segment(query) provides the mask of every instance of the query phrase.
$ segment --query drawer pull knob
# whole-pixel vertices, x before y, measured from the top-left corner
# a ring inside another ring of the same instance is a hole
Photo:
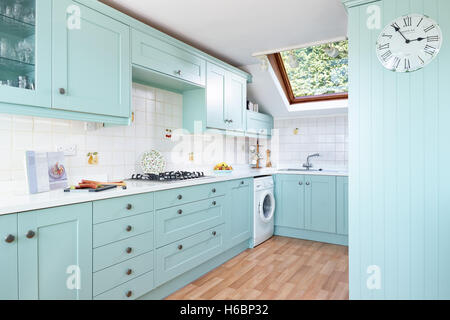
[[[66,90],[64,88],[60,88],[59,91],[59,92],[61,95],[65,95],[66,94]]]
[[[310,182],[306,182],[306,185],[310,185]]]
[[[216,230],[215,232],[214,230],[212,233],[213,236],[216,236],[217,234]]]
[[[178,195],[177,199],[178,197],[178,200],[181,200],[183,198],[182,195]]]
[[[6,243],[10,243],[14,242],[15,238],[15,236],[10,234],[11,235],[8,235],[5,239],[5,241]]]
[[[175,70],[175,74],[179,76],[181,76],[181,70],[177,70],[176,72]]]
[[[127,275],[131,275],[133,272],[133,270],[132,269],[128,269],[126,272]]]
[[[133,293],[131,290],[126,293],[126,297],[130,298],[133,294]]]
[[[35,235],[35,232],[31,230],[26,234],[26,236],[28,239],[32,239]]]
[[[126,231],[129,232],[133,231],[132,230],[132,226],[130,225],[126,227]]]
[[[126,208],[127,210],[131,210],[133,208],[132,204],[127,204]]]
[[[183,246],[182,245],[178,245],[178,249],[181,250],[183,249]]]
[[[131,247],[129,247],[126,249],[126,253],[130,254],[133,250]]]
[[[212,204],[214,206],[216,206],[217,202],[215,201],[213,201]]]
[[[303,182],[299,182],[299,185],[303,185]]]
[[[241,185],[244,185],[244,181],[241,181]]]
[[[178,213],[180,216],[183,212],[183,210],[179,209],[178,212]]]
[[[216,193],[216,189],[214,187],[212,190],[212,193]]]

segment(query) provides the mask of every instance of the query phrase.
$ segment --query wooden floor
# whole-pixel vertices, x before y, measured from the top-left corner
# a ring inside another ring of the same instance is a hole
[[[294,300],[324,300],[328,299],[337,300],[348,299],[348,247],[282,237],[274,237],[254,249],[249,249],[166,298],[171,300],[220,299],[236,299],[247,300],[258,299],[275,300],[279,299]]]

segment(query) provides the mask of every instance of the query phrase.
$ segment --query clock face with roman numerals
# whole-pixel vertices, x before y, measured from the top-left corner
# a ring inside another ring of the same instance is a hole
[[[378,58],[384,67],[395,72],[412,72],[421,69],[431,62],[438,54],[441,48],[443,39],[441,30],[439,26],[435,21],[424,15],[420,14],[411,14],[398,18],[387,25],[378,38],[376,50]]]

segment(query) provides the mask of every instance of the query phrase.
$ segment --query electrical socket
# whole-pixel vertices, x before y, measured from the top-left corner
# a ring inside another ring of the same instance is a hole
[[[75,145],[71,145],[59,146],[57,148],[57,152],[63,152],[65,156],[76,156],[77,154],[77,145],[73,144]]]

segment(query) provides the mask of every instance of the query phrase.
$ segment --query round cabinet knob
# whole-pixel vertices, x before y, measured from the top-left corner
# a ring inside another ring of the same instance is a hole
[[[129,247],[126,249],[126,253],[130,254],[133,250],[131,247]]]
[[[310,185],[310,182],[306,182],[306,185]]]
[[[28,239],[32,239],[35,235],[35,232],[31,230],[26,234],[26,236]]]
[[[213,201],[212,204],[214,206],[216,206],[217,202],[215,201]]]
[[[303,185],[303,182],[299,182],[299,185]]]
[[[214,230],[212,233],[213,236],[216,236],[217,234],[216,230],[215,232]]]
[[[8,235],[5,239],[5,241],[6,243],[10,243],[14,242],[15,238],[15,236],[10,234],[11,235]]]
[[[65,95],[66,94],[66,90],[64,88],[60,88],[59,91],[59,92],[61,95]]]
[[[134,272],[133,271],[132,269],[128,269],[126,272],[126,275],[130,275]]]
[[[133,208],[132,204],[127,204],[126,208],[127,210],[131,210]]]
[[[183,210],[179,209],[178,212],[178,213],[180,216],[183,212]]]
[[[134,293],[130,290],[131,291],[127,291],[126,296],[126,297],[130,298],[133,294]]]
[[[178,195],[177,199],[180,200],[183,198],[182,195]]]
[[[132,230],[132,225],[131,227],[130,225],[126,227],[126,231],[129,232],[133,231]]]
[[[233,122],[232,118],[231,120],[229,120],[230,123],[234,123]]]
[[[212,190],[212,193],[216,193],[216,189],[214,187]]]
[[[176,72],[175,70],[175,74],[180,76],[181,74],[181,70],[177,70]]]
[[[244,185],[244,181],[241,181],[241,185]]]
[[[178,245],[178,249],[181,250],[183,249],[183,246],[182,245]]]

